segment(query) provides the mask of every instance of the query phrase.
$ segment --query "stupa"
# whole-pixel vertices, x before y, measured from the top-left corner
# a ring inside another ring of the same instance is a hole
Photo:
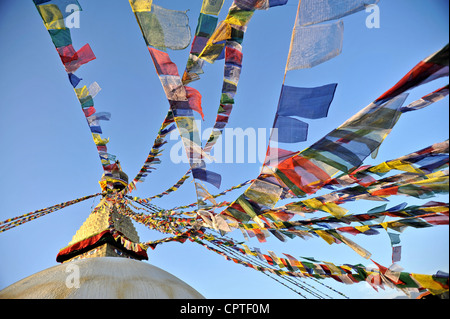
[[[117,162],[117,169],[107,176],[103,175],[100,182],[103,192],[103,197],[73,237],[67,246],[60,250],[56,258],[60,264],[36,273],[13,284],[0,291],[0,299],[63,299],[67,298],[82,299],[97,299],[101,298],[110,299],[137,299],[200,299],[204,298],[199,292],[175,276],[142,260],[148,260],[147,252],[139,243],[139,236],[130,218],[118,212],[126,207],[118,198],[117,194],[127,186],[128,178]]]

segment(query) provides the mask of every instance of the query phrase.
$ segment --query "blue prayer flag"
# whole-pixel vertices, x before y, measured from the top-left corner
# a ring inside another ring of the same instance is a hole
[[[72,73],[68,73],[69,80],[72,86],[75,88],[79,83],[82,79],[77,77],[77,76]]]
[[[269,0],[269,7],[280,6],[287,4],[288,0]]]
[[[335,83],[322,86],[321,87],[309,88],[294,87],[285,85],[282,87],[280,100],[277,112],[278,115],[287,116],[297,116],[310,119],[314,119],[323,118],[327,116],[329,108],[333,99],[337,84]]]
[[[95,133],[102,134],[102,130],[100,126],[90,126],[90,129],[92,133]]]
[[[273,135],[271,139],[276,140],[283,143],[294,143],[299,142],[306,141],[307,137],[308,129],[308,124],[304,122],[294,118],[283,116],[277,116],[274,125],[274,129],[277,129],[277,134]]]
[[[220,188],[221,180],[221,175],[217,173],[201,168],[193,168],[192,170],[192,174],[195,179],[198,179],[211,184],[218,188]]]

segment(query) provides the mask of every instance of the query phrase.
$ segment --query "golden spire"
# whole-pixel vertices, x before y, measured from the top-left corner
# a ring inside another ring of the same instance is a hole
[[[140,260],[144,259],[148,259],[145,248],[138,244],[140,241],[136,230],[130,218],[120,213],[126,211],[126,205],[123,198],[116,195],[128,185],[128,177],[122,170],[119,162],[116,162],[116,169],[109,173],[103,175],[99,183],[104,192],[103,197],[100,202],[94,209],[73,237],[66,248],[61,249],[57,257],[57,261],[64,262],[81,258],[104,257],[126,257]]]

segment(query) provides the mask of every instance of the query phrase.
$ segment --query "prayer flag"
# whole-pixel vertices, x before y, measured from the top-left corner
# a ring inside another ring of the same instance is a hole
[[[159,75],[168,75],[179,76],[178,70],[176,64],[172,62],[168,54],[159,50],[149,47],[148,48],[148,49],[150,53],[158,74]]]
[[[166,9],[162,7],[154,5],[151,5],[151,11],[140,11],[134,12],[143,34],[145,40],[148,46],[152,46],[159,49],[169,48],[173,50],[180,50],[186,48],[190,43],[191,38],[189,22],[186,12]]]
[[[278,107],[277,114],[283,116],[297,116],[310,119],[314,119],[323,118],[327,116],[329,108],[333,99],[337,84],[330,84],[324,86],[312,88],[305,88],[283,85],[281,92],[280,102]]]
[[[66,28],[63,28],[59,29],[52,29],[48,30],[49,33],[54,44],[56,48],[66,46],[72,44],[71,34],[70,33],[70,29]]]
[[[189,107],[193,110],[197,112],[201,115],[203,120],[204,120],[204,115],[202,109],[201,101],[202,97],[199,91],[191,87],[185,86],[186,94],[186,96],[188,100]]]
[[[152,0],[129,0],[129,2],[132,8],[133,12],[146,12],[144,11],[150,12],[151,10]]]
[[[269,0],[269,7],[279,6],[286,5],[288,1],[289,0]]]
[[[337,22],[306,27],[300,26],[296,24],[294,28],[290,48],[286,69],[286,71],[298,69],[311,68],[335,57],[340,54],[342,50],[344,25],[342,21],[337,21]]]
[[[221,175],[211,171],[201,168],[193,168],[192,170],[192,174],[195,179],[198,179],[211,184],[218,188],[220,188],[221,180]]]
[[[338,0],[301,0],[298,21],[298,25],[304,26],[341,18],[342,17],[352,14],[365,9],[367,6],[375,4],[379,2],[379,0],[344,0],[346,1]]]
[[[79,83],[82,79],[77,77],[77,76],[71,73],[68,73],[69,80],[72,86],[75,88]]]
[[[421,109],[428,106],[433,103],[437,102],[446,97],[449,93],[449,85],[446,85],[446,86],[439,89],[423,97],[422,98],[411,103],[405,107],[403,107],[399,110],[403,113],[416,110]]]
[[[304,122],[294,118],[285,116],[279,116],[277,115],[275,120],[273,133],[271,137],[271,141],[276,141],[284,143],[295,143],[305,141],[307,140],[308,124]]]
[[[218,18],[213,16],[200,13],[197,26],[195,33],[196,36],[200,36],[208,38],[213,34],[216,28],[218,20]]]
[[[419,63],[412,69],[396,84],[375,101],[377,103],[381,103],[398,95],[410,89],[429,82],[441,77],[449,75],[449,46],[448,44],[440,50],[434,53]]]
[[[204,0],[202,4],[201,13],[204,14],[218,15],[223,5],[224,1],[225,0]]]

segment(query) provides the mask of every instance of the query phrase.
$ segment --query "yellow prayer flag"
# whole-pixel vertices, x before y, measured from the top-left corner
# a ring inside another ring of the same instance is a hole
[[[411,276],[423,287],[430,291],[430,293],[434,295],[443,293],[444,292],[449,290],[444,288],[439,283],[435,281],[431,275],[416,274],[412,273],[411,272]]]
[[[329,234],[324,230],[316,230],[315,233],[321,237],[323,239],[330,245],[334,243],[334,237]]]
[[[361,256],[366,259],[369,259],[371,255],[371,253],[360,246],[351,240],[347,238],[342,235],[340,235],[340,240],[343,242]]]
[[[247,245],[243,244],[241,245],[243,246],[246,253],[250,255],[257,256],[257,253],[251,251]]]
[[[345,209],[334,203],[328,202],[329,203],[325,203],[325,205],[321,209],[333,215],[334,217],[339,218],[343,217],[348,211],[349,210]]]
[[[246,26],[252,17],[254,12],[255,11],[249,11],[243,10],[237,7],[233,8],[235,9],[230,9],[230,10],[227,17],[225,21],[226,22],[233,25]]]
[[[421,210],[429,212],[434,212],[438,213],[443,212],[447,212],[449,210],[448,206],[438,206],[434,207],[421,207]]]
[[[97,145],[101,145],[101,146],[105,145],[109,142],[109,138],[104,139],[103,140],[99,134],[94,133],[92,134],[95,144]]]
[[[203,0],[201,11],[201,13],[205,14],[218,15],[223,5],[224,1],[225,0]]]
[[[268,250],[269,255],[270,255],[276,264],[281,268],[285,267],[284,265],[278,256],[272,251],[270,251]]]
[[[134,13],[135,12],[149,12],[151,11],[152,1],[154,0],[129,0],[130,5]]]
[[[280,198],[282,192],[282,188],[276,185],[257,179],[256,178],[251,185],[244,193],[248,198],[256,202],[269,207],[272,208]]]
[[[436,177],[423,180],[415,182],[412,182],[411,185],[416,185],[433,190],[434,191],[440,190],[444,191],[448,191],[449,185],[449,177],[447,176],[443,176],[441,177]],[[431,173],[430,175],[426,175],[428,176],[432,175]]]
[[[75,88],[74,90],[76,94],[78,99],[80,100],[87,97],[89,94],[89,92],[87,86],[83,86],[82,88]]]
[[[368,171],[375,173],[386,173],[390,171],[391,169],[391,168],[386,162],[382,162],[384,163],[381,163],[368,169]]]
[[[61,12],[57,5],[53,4],[48,4],[46,5],[40,5],[36,6],[44,22],[45,27],[49,30],[50,29],[65,29],[65,25],[62,13]]]
[[[225,47],[225,43],[218,43],[216,44],[212,43],[208,43],[202,51],[199,56],[199,58],[211,64],[215,62],[217,58],[221,55]]]
[[[312,199],[303,200],[302,203],[310,208],[315,209],[321,209],[324,204],[320,201],[314,198],[310,198]]]
[[[409,163],[399,160],[395,160],[387,162],[387,165],[393,169],[395,169],[408,172],[415,173],[423,174],[424,173],[420,170],[416,168]]]
[[[302,273],[309,274],[307,270],[299,260],[298,263],[296,266]]]
[[[354,228],[360,231],[360,232],[364,232],[370,229],[371,228],[367,225],[363,225],[365,226],[355,226]]]
[[[208,43],[216,43],[218,42],[227,40],[231,38],[231,28],[230,24],[225,22],[226,21],[222,21],[217,27],[213,34],[212,34],[210,40],[209,38]]]
[[[332,263],[330,262],[324,262],[324,264],[326,264],[330,270],[332,275],[341,275],[342,273],[342,271],[336,266]]]
[[[448,172],[444,171],[436,171],[436,172],[428,174],[426,176],[428,179],[444,177],[447,177],[448,179]]]

